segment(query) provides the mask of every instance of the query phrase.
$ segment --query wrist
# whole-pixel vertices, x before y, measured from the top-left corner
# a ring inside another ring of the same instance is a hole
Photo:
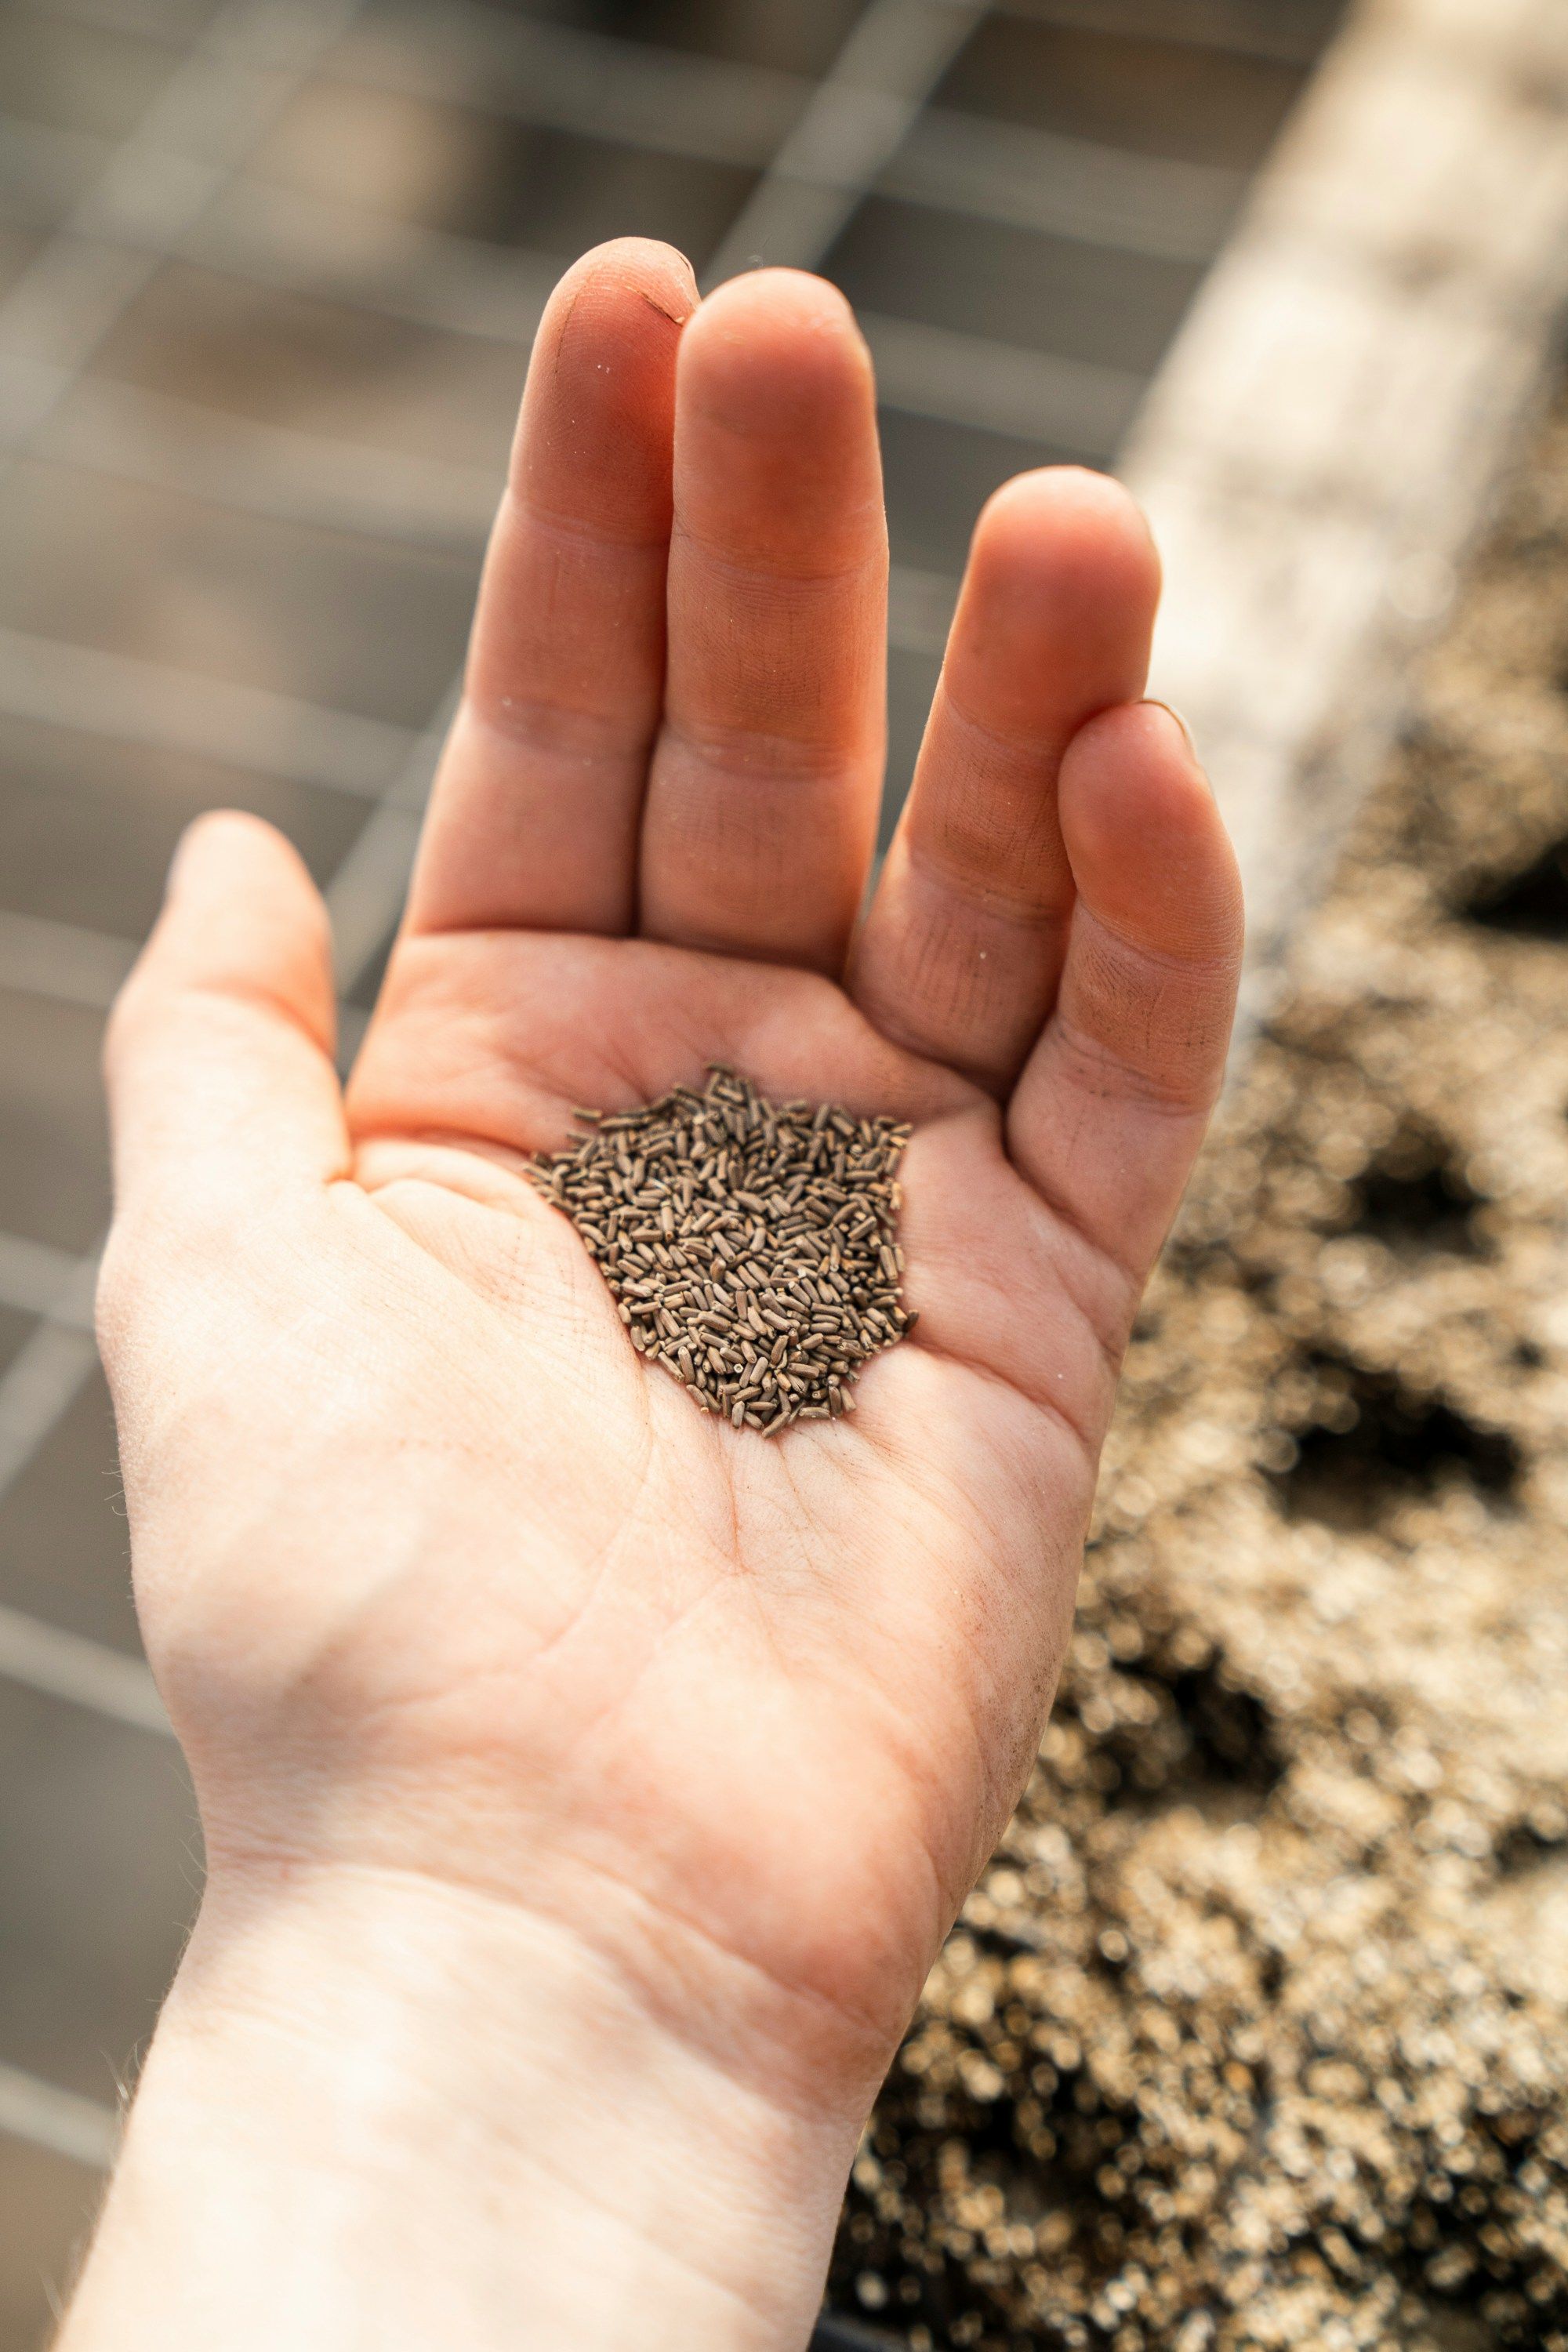
[[[61,2352],[165,2341],[171,2313],[186,2310],[234,2352],[286,2340],[298,2352],[353,2342],[547,2347],[704,2346],[706,2352],[796,2352],[810,2332],[860,2114],[842,2098],[819,2108],[739,2080],[596,1949],[565,1928],[492,1897],[386,1873],[286,1868],[216,1876],[149,2057],[103,2223]]]

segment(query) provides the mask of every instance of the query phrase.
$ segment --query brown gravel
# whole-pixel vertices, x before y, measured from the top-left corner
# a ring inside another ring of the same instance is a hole
[[[1414,721],[1324,906],[1304,929],[1289,989],[1211,1147],[1132,1349],[1070,1662],[1032,1787],[932,1977],[858,2161],[835,2259],[834,2298],[925,2347],[1457,2352],[1568,2346],[1568,402],[1551,422],[1421,683]]]

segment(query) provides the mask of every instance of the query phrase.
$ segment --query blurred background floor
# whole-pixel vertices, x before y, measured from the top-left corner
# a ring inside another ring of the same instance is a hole
[[[368,1005],[396,909],[539,306],[559,268],[587,244],[623,232],[671,238],[710,276],[761,257],[826,268],[862,309],[879,370],[894,562],[889,819],[909,772],[973,512],[1009,472],[1061,457],[1106,465],[1339,12],[1324,0],[11,0],[0,12],[0,2352],[30,2352],[45,2334],[94,2200],[108,2114],[150,2031],[200,1885],[199,1837],[180,1764],[138,1656],[110,1417],[87,1328],[91,1262],[109,1210],[97,1064],[102,1013],[153,912],[177,833],[204,806],[248,806],[288,831],[333,899],[347,1003]]]

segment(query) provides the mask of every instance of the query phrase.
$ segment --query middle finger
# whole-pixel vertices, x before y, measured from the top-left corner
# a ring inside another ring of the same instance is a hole
[[[838,971],[865,885],[875,836],[884,754],[886,539],[870,362],[846,301],[829,284],[798,272],[773,269],[731,280],[704,303],[685,330],[678,364],[666,711],[650,772],[641,843],[641,923],[646,935],[680,944]]]

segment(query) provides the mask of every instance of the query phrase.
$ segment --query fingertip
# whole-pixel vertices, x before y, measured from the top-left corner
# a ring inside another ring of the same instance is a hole
[[[1173,705],[1156,697],[1145,696],[1140,698],[1140,708],[1161,712],[1174,723],[1189,755],[1201,767],[1201,761],[1193,730],[1181,712]],[[1204,776],[1205,786],[1208,782],[1205,770]]]
[[[166,877],[164,898],[198,886],[210,876],[223,877],[243,871],[253,880],[268,875],[297,890],[302,886],[314,898],[318,894],[302,858],[293,844],[277,827],[251,813],[236,809],[214,809],[202,812],[186,825],[176,843]]]
[[[163,912],[117,1000],[107,1039],[109,1050],[143,1000],[176,987],[251,986],[268,992],[319,1036],[330,1036],[335,1019],[330,921],[325,904],[298,849],[279,829],[254,814],[237,810],[213,810],[198,815],[183,832],[168,870]]]
[[[114,1142],[117,1222],[121,1231],[128,1203],[151,1211],[161,1234],[175,1225],[195,1248],[219,1243],[232,1223],[234,1202],[291,1174],[320,1181],[347,1165],[342,1099],[331,1060],[335,1016],[329,922],[323,901],[297,850],[275,827],[247,813],[221,809],[197,817],[179,840],[160,918],[116,1000],[105,1033],[103,1060]]]
[[[1035,469],[1014,477],[990,496],[976,522],[970,563],[979,584],[1059,600],[1088,597],[1113,608],[1125,617],[1151,623],[1161,588],[1161,564],[1142,509],[1114,478],[1084,467],[1059,466]]]
[[[667,529],[677,349],[699,299],[690,266],[676,249],[651,240],[626,237],[590,250],[565,272],[549,298],[535,339],[509,473],[514,493],[544,513],[570,516],[616,534],[661,537]]]
[[[1085,468],[1050,467],[1016,477],[992,495],[977,521],[944,663],[943,691],[963,719],[991,733],[1058,747],[1093,711],[1131,700],[1142,690],[1160,589],[1159,560],[1140,509],[1119,483]]]
[[[703,300],[684,338],[680,364],[682,393],[717,420],[742,431],[797,430],[818,414],[826,421],[849,406],[869,409],[874,399],[870,357],[848,301],[837,288],[809,271],[766,267],[726,281]]]
[[[632,323],[643,323],[638,307],[679,330],[698,308],[700,299],[692,265],[678,248],[660,240],[628,236],[603,242],[580,256],[558,280],[546,307],[545,320],[565,325],[582,306],[605,313],[624,312]]]
[[[661,384],[667,411],[677,343],[699,300],[691,266],[677,249],[652,240],[626,236],[600,246],[583,255],[559,279],[547,302],[536,338],[523,415],[561,404],[564,414],[550,422],[570,425],[587,406],[590,424],[608,407],[646,404],[649,392]]]
[[[1105,709],[1089,719],[1077,731],[1064,752],[1061,775],[1063,827],[1070,822],[1079,847],[1106,860],[1127,846],[1127,824],[1138,816],[1155,822],[1163,832],[1205,840],[1226,837],[1213,793],[1184,721],[1163,702],[1147,698]]]
[[[847,302],[836,287],[802,270],[767,268],[728,281],[708,297],[683,333],[678,362],[674,468],[676,509],[686,535],[727,552],[745,569],[796,579],[824,579],[862,568],[878,599],[886,556],[886,533],[874,388],[868,357]],[[876,657],[868,636],[862,655]]]
[[[808,270],[784,266],[766,266],[746,271],[724,281],[707,295],[700,306],[705,331],[761,331],[770,325],[811,331],[825,336],[847,336],[865,350],[849,300],[832,281]]]
[[[1147,699],[1103,710],[1080,727],[1064,754],[1058,787],[1061,829],[1079,895],[1093,913],[1123,937],[1157,953],[1202,958],[1240,956],[1244,915],[1240,878],[1229,835],[1184,720],[1162,702]]]

